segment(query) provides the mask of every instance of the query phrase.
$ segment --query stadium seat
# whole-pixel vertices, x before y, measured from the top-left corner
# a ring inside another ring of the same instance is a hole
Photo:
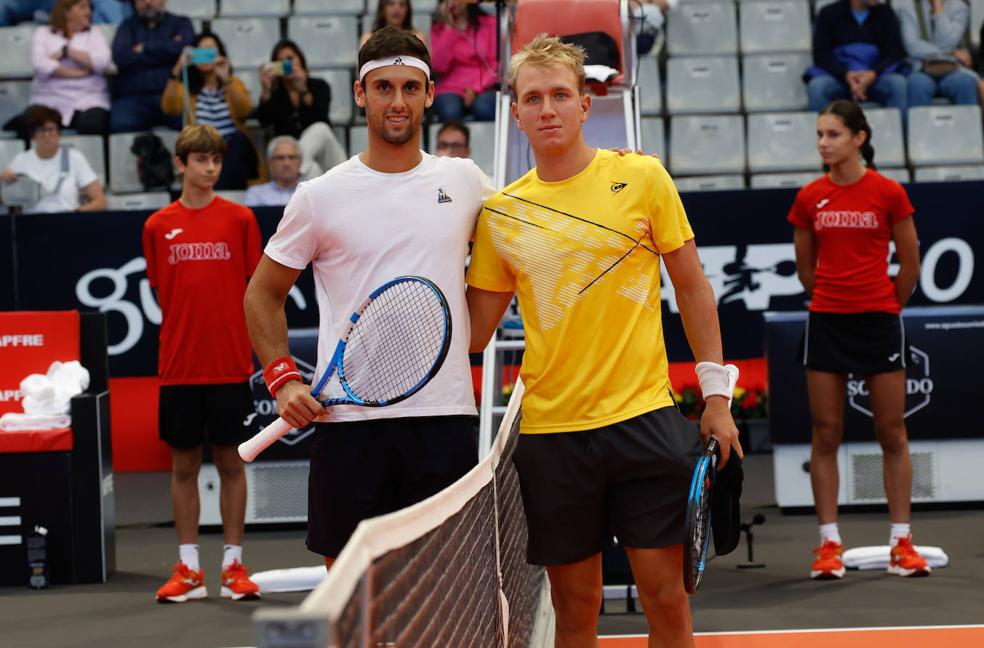
[[[23,112],[28,105],[31,89],[31,81],[21,80],[12,80],[8,81],[0,81],[0,127],[13,117]]]
[[[97,175],[103,187],[105,188],[107,179],[103,138],[101,135],[62,135],[60,138],[60,143],[65,146],[77,149],[83,154]]]
[[[662,162],[664,166],[668,166],[667,152],[665,142],[665,133],[664,120],[660,117],[641,118],[641,149],[648,154],[654,154],[658,156]]]
[[[910,161],[916,166],[976,164],[984,162],[984,142],[982,138],[981,111],[979,106],[934,105],[910,108],[908,112],[908,148]]]
[[[438,9],[439,0],[414,0],[413,5],[415,15],[416,14],[431,14],[437,11]],[[367,13],[375,13],[375,4],[374,0],[367,0]]]
[[[144,188],[139,179],[136,159],[130,150],[134,139],[144,133],[117,133],[109,136],[109,186],[114,194],[135,193],[143,192]],[[168,151],[173,154],[178,132],[164,129],[154,131],[162,140]]]
[[[639,63],[639,75],[638,82],[640,97],[640,109],[642,115],[659,115],[662,111],[662,88],[657,57],[648,56],[642,58]]]
[[[806,87],[802,80],[802,73],[811,62],[810,53],[787,53],[785,54],[760,54],[744,56],[742,60],[743,76],[743,101],[746,112],[755,112],[791,110],[796,111],[806,110],[808,106]]]
[[[309,68],[340,66],[353,66],[357,63],[358,43],[358,27],[357,18],[353,16],[293,16],[288,20],[287,35],[299,45],[305,53]]]
[[[261,83],[259,77],[259,73],[257,69],[250,67],[240,66],[235,69],[235,74],[243,83],[248,91],[251,102],[254,107],[258,104],[261,92]]]
[[[743,54],[804,51],[809,53],[812,44],[809,5],[807,0],[750,0],[739,4],[740,19],[739,23],[740,45]]]
[[[122,195],[107,194],[107,206],[109,210],[155,210],[163,208],[172,202],[170,195],[165,192],[151,192],[147,193],[138,193]]]
[[[0,59],[0,78],[31,78],[33,74],[33,68],[31,62],[32,39],[36,26],[26,24],[10,27],[0,28],[0,49],[4,54]]]
[[[230,201],[242,204],[245,200],[247,191],[243,190],[221,190],[216,192],[216,194]]]
[[[469,128],[470,139],[471,157],[476,164],[491,178],[494,171],[494,146],[495,122],[469,122],[465,125]],[[442,124],[436,123],[429,126],[429,151],[436,156],[437,150],[437,133]]]
[[[708,56],[706,57],[672,57],[667,62],[667,109],[672,114],[695,113],[724,113],[739,112],[741,108],[741,96],[737,56]]]
[[[350,157],[360,153],[368,148],[368,130],[367,126],[353,126],[349,128],[348,139],[348,152]]]
[[[329,117],[333,125],[348,125],[352,120],[354,111],[353,88],[353,81],[351,71],[346,68],[336,68],[332,69],[310,70],[310,76],[325,80],[331,88],[331,101]]]
[[[879,166],[878,171],[883,176],[896,180],[901,183],[908,183],[912,181],[911,174],[907,168],[890,168],[884,169]]]
[[[101,23],[99,24],[94,24],[92,27],[99,30],[103,35],[107,44],[111,49],[116,32],[118,28],[118,24],[112,23]],[[111,66],[115,65],[111,62]]]
[[[818,178],[820,174],[812,172],[798,172],[794,173],[754,174],[751,177],[751,188],[796,188],[801,187]]]
[[[878,166],[893,167],[904,167],[906,163],[902,123],[900,111],[896,108],[867,108],[864,112],[873,131],[872,144],[875,150],[875,161]]]
[[[792,112],[788,113],[766,113],[752,114],[748,116],[748,161],[749,171],[753,173],[765,173],[791,171],[820,170],[822,163],[816,147],[816,115],[811,112]]]
[[[980,46],[980,33],[982,25],[984,22],[984,0],[970,0],[970,9],[971,13],[970,24],[970,38],[972,45],[976,48]]]
[[[217,12],[217,0],[168,0],[167,5],[167,10],[171,13],[188,17],[208,20],[214,18]]]
[[[264,16],[285,16],[290,14],[290,0],[225,0],[220,7],[220,16],[225,17]]]
[[[320,15],[328,13],[335,14],[361,15],[365,12],[375,14],[375,2],[369,8],[364,0],[332,0],[328,3],[323,0],[294,0],[293,9],[293,15]],[[418,12],[417,1],[413,6]]]
[[[712,175],[745,173],[745,136],[742,117],[737,115],[731,116],[695,116],[674,116],[670,122],[670,141],[671,167],[673,175]]]
[[[23,141],[19,139],[2,139],[0,142],[0,171],[6,168],[17,154],[25,150],[25,146]]]
[[[675,184],[679,192],[713,191],[724,190],[737,190],[746,188],[743,175],[719,175],[717,176],[702,176],[694,177],[674,178]]]
[[[268,61],[273,47],[281,39],[279,18],[218,18],[210,22],[210,32],[219,36],[223,42],[234,71],[241,69],[256,69],[260,63]]]
[[[667,48],[670,56],[693,55],[735,55],[738,47],[736,5],[731,2],[687,3],[683,2],[668,13],[667,20]]]
[[[952,166],[927,167],[915,168],[915,182],[954,181],[961,181],[984,180],[984,165],[954,165]]]

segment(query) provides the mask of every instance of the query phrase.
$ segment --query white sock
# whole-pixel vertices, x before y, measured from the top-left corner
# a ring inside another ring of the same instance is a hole
[[[225,569],[234,562],[238,562],[242,563],[242,545],[231,545],[227,544],[223,546],[223,555],[222,568]]]
[[[179,557],[180,561],[193,571],[197,572],[200,570],[199,559],[199,545],[195,544],[181,544],[179,547]]]
[[[842,543],[841,537],[840,537],[837,523],[830,523],[828,524],[823,524],[819,525],[819,531],[821,539],[821,545],[825,542],[830,541],[840,544]]]
[[[900,538],[907,538],[911,533],[911,523],[896,523],[892,522],[890,528],[890,547],[894,547],[897,545]]]

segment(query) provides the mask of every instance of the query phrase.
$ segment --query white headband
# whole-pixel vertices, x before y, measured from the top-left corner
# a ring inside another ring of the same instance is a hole
[[[360,69],[359,80],[362,81],[368,73],[379,68],[388,66],[401,65],[413,67],[422,70],[430,81],[430,69],[428,65],[421,60],[415,57],[406,55],[391,57],[372,60],[364,64]]]

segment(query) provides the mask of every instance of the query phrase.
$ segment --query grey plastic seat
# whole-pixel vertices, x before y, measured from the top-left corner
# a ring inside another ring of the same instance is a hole
[[[288,21],[287,36],[298,44],[305,53],[309,68],[340,66],[354,66],[357,60],[358,46],[358,27],[357,18],[353,16],[323,16],[293,16]]]
[[[117,133],[109,136],[109,186],[114,194],[137,193],[142,193],[144,188],[139,179],[137,172],[137,160],[130,150],[133,142],[141,133]],[[168,151],[173,155],[178,132],[169,130],[158,130],[153,133],[160,137]]]
[[[341,68],[334,68],[330,69],[311,70],[310,76],[325,80],[331,88],[331,100],[329,116],[331,123],[337,125],[346,125],[352,121],[354,111],[353,88],[353,82],[350,70]]]
[[[685,115],[673,117],[670,122],[670,141],[671,167],[673,175],[712,175],[745,173],[745,136],[743,118],[737,115],[719,116]]]
[[[103,138],[101,135],[62,135],[59,142],[64,146],[74,148],[80,151],[84,156],[99,178],[100,182],[105,189],[107,179]]]
[[[281,39],[279,18],[266,18],[219,18],[211,21],[209,30],[221,38],[227,51],[228,57],[235,72],[245,68],[256,69],[260,63],[268,61],[272,48]]]
[[[262,89],[258,70],[244,66],[239,66],[235,71],[235,76],[241,80],[248,91],[251,103],[254,107],[258,104]]]
[[[971,42],[975,47],[979,47],[980,43],[980,33],[982,25],[984,22],[984,0],[970,0],[970,10],[971,14],[970,21],[970,36]]]
[[[495,122],[468,122],[466,125],[469,130],[469,143],[471,151],[471,159],[491,178],[494,171],[494,150]],[[429,126],[429,151],[433,154],[437,155],[437,134],[441,124],[436,123]]]
[[[880,167],[902,167],[906,165],[905,146],[901,115],[900,111],[896,108],[869,108],[864,111],[873,133],[872,141],[875,151],[875,162]]]
[[[706,57],[680,57],[670,58],[667,63],[667,109],[672,114],[695,113],[723,113],[738,112],[741,107],[740,89],[737,56],[708,56]]]
[[[719,54],[726,55],[736,54],[738,46],[736,6],[733,2],[682,3],[667,14],[667,46],[670,56]]]
[[[981,111],[979,106],[934,105],[910,108],[908,112],[908,148],[910,161],[916,166],[977,164],[984,162],[984,140],[982,136]]]
[[[223,190],[219,191],[216,191],[216,194],[232,202],[243,204],[245,201],[247,191],[243,190]]]
[[[348,139],[348,152],[350,157],[355,155],[367,149],[368,145],[368,126],[360,125],[362,126],[353,126],[349,128]]]
[[[702,176],[678,178],[674,178],[674,182],[679,192],[715,191],[724,190],[737,190],[746,188],[743,175],[730,174],[732,175]]]
[[[668,167],[668,152],[666,148],[664,119],[660,117],[649,117],[642,118],[640,127],[641,131],[640,136],[642,150],[649,154],[654,154],[658,156],[664,165]]]
[[[762,113],[748,115],[748,165],[751,173],[760,173],[795,171],[819,170],[822,165],[816,146],[816,115],[811,112],[791,112],[787,113]]]
[[[659,115],[662,111],[662,88],[657,57],[650,56],[640,58],[638,70],[638,82],[640,98],[640,109],[642,115]]]
[[[167,5],[167,10],[176,15],[182,15],[190,18],[207,19],[215,18],[217,11],[217,0],[168,0]]]
[[[24,80],[9,80],[7,81],[0,81],[0,127],[11,118],[23,112],[28,107],[31,89],[31,82]]]
[[[878,172],[884,176],[895,180],[900,183],[909,183],[913,180],[910,171],[906,168],[883,168],[879,167]]]
[[[6,168],[12,161],[17,154],[25,150],[24,142],[19,139],[2,139],[0,142],[0,171]]]
[[[820,177],[817,173],[809,172],[795,172],[791,173],[753,174],[751,177],[751,188],[799,188]]]
[[[32,39],[36,26],[32,25],[20,25],[0,28],[0,51],[3,55],[0,59],[0,78],[30,78],[34,75],[31,60]]]
[[[810,9],[807,0],[750,0],[739,5],[740,18],[739,25],[740,47],[744,54],[804,51],[809,52],[812,44],[810,20]]]
[[[293,7],[293,15],[320,15],[329,13],[334,14],[341,14],[360,15],[364,13],[370,13],[375,14],[376,2],[371,2],[369,7],[364,0],[294,0]],[[419,11],[418,2],[413,3],[415,11]]]
[[[290,14],[290,0],[225,0],[220,7],[220,15],[224,17],[265,16],[285,16]]]
[[[745,110],[749,112],[778,111],[786,110],[801,111],[806,110],[808,106],[806,87],[802,80],[802,73],[811,63],[811,55],[807,53],[785,53],[783,54],[759,54],[744,56],[742,60],[743,78],[742,91]]]
[[[149,192],[145,193],[137,193],[121,195],[107,194],[107,209],[112,210],[156,210],[167,206],[172,202],[169,194],[165,192]]]
[[[965,181],[984,180],[984,165],[953,165],[951,166],[927,167],[916,168],[914,178],[916,182],[953,181]]]

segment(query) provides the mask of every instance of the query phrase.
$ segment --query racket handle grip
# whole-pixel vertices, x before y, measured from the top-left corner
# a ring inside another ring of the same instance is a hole
[[[278,417],[275,421],[266,427],[251,438],[238,446],[238,451],[241,458],[246,462],[251,462],[263,451],[291,430],[292,426],[282,418]]]

